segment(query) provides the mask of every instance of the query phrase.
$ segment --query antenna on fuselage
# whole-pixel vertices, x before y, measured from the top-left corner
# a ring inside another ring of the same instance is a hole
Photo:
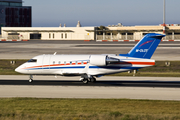
[[[56,55],[58,53],[56,52],[52,55]]]

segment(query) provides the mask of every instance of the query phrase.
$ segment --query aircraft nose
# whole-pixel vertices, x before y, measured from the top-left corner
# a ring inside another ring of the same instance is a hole
[[[23,70],[24,66],[25,65],[22,65],[18,67],[14,70],[19,73],[24,73],[24,68]]]
[[[20,68],[18,66],[15,70],[15,71],[20,73]]]

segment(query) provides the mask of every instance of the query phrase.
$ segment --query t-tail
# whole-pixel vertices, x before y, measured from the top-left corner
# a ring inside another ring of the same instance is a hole
[[[163,37],[164,37],[166,36],[162,34],[152,33],[148,33],[150,34],[146,34],[135,46],[135,47],[130,50],[128,54],[120,54],[120,56],[133,57],[139,58],[150,59],[154,53],[156,49],[161,41]]]

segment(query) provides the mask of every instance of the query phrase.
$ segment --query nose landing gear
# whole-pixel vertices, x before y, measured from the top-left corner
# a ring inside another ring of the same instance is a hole
[[[32,83],[33,81],[33,75],[30,75],[29,78],[29,82]]]

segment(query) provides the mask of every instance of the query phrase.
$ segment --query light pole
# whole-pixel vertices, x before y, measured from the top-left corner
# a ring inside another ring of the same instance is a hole
[[[165,19],[166,19],[165,13],[166,15],[166,10],[165,6],[166,8],[166,4],[165,0],[164,0],[163,11],[163,34],[165,34],[166,26],[165,21],[166,23]]]

